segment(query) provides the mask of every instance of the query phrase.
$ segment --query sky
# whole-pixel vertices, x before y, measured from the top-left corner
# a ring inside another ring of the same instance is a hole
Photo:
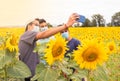
[[[111,21],[111,16],[117,12],[120,12],[120,0],[0,0],[0,27],[7,26],[24,26],[29,22],[35,19],[36,18],[44,18],[45,20],[53,25],[58,25],[64,23],[66,23],[69,16],[73,13],[77,13],[81,15],[83,15],[91,20],[91,16],[94,14],[100,14],[105,18],[107,23]]]

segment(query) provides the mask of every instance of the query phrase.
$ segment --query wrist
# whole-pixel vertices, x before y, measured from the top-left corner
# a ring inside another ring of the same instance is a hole
[[[66,28],[68,28],[70,27],[66,24],[64,24],[65,29]]]

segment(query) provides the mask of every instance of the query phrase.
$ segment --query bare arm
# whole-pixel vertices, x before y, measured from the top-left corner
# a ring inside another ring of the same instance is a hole
[[[76,21],[76,19],[80,16],[78,14],[74,13],[69,17],[69,18],[67,23],[61,26],[52,28],[43,32],[41,32],[37,33],[36,38],[36,40],[49,37],[67,28],[68,28],[73,25]]]
[[[41,39],[49,37],[63,30],[67,28],[65,25],[64,25],[57,27],[46,30],[47,31],[37,33],[36,38],[37,39]]]

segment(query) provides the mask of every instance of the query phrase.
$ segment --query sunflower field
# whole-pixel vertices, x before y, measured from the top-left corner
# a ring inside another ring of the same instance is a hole
[[[74,50],[72,53],[68,54],[70,57],[70,59],[63,57],[67,49],[68,51],[67,45],[67,41],[58,34],[55,35],[55,39],[52,39],[48,42],[43,43],[37,42],[37,45],[34,51],[39,53],[41,63],[37,65],[35,76],[30,80],[32,81],[36,80],[41,81],[83,81],[84,78],[84,81],[120,81],[120,60],[119,62],[120,56],[120,27],[87,27],[81,28],[77,27],[75,28],[69,28],[69,32],[71,37],[78,39],[81,43],[82,44],[78,46],[78,50]],[[25,28],[24,27],[20,27],[8,28],[4,27],[6,28],[0,28],[0,81],[24,81],[23,79],[30,76],[31,75],[30,71],[26,65],[18,59],[19,53],[18,44],[20,36],[24,33]]]

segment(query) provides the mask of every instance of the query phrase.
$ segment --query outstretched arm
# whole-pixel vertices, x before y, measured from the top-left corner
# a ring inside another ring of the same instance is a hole
[[[43,32],[41,32],[37,33],[36,38],[36,40],[49,37],[59,32],[61,32],[61,31],[66,29],[72,26],[76,21],[76,19],[80,16],[76,13],[73,13],[69,18],[67,23],[61,26],[52,28]]]

